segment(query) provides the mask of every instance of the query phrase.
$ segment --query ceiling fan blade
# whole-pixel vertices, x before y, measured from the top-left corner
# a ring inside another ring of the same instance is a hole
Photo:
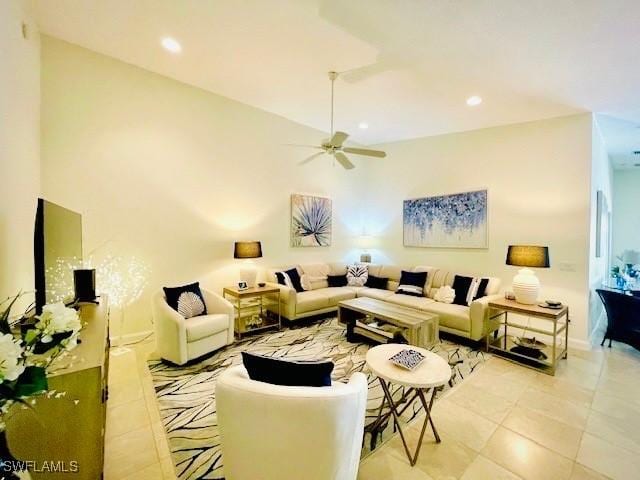
[[[375,157],[382,158],[386,158],[386,152],[382,151],[367,149],[347,147],[344,147],[342,150],[347,153],[350,153],[359,155]]]
[[[297,144],[287,143],[282,145],[288,146],[301,147],[305,147],[317,149],[323,149],[323,147],[322,146],[306,144]]]
[[[341,147],[344,142],[348,137],[349,136],[346,132],[337,131],[330,140],[329,142],[331,146],[337,147]]]
[[[306,164],[310,162],[314,159],[324,154],[326,152],[322,151],[324,152],[319,152],[314,154],[299,162],[298,165],[302,165]]]
[[[335,157],[338,162],[346,169],[352,169],[355,167],[343,152],[335,152]]]

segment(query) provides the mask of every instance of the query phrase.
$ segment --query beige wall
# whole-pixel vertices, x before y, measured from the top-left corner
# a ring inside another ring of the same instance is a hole
[[[111,254],[142,259],[152,270],[146,296],[127,310],[126,333],[150,328],[149,291],[199,278],[205,286],[220,292],[222,286],[236,280],[239,264],[231,258],[233,240],[253,239],[262,240],[265,257],[257,265],[285,264],[312,259],[339,259],[348,256],[353,233],[349,229],[361,208],[356,191],[363,169],[348,171],[328,165],[326,157],[301,168],[296,163],[315,151],[282,146],[286,143],[317,143],[325,135],[280,117],[198,89],[49,37],[42,37],[42,127],[43,193],[47,199],[83,213],[85,257],[94,249],[98,258]],[[291,193],[315,193],[333,198],[333,245],[328,248],[289,248],[289,198]]]
[[[32,291],[34,286],[33,275],[33,231],[36,205],[40,187],[39,156],[40,61],[39,52],[39,35],[22,2],[17,0],[5,0],[0,3],[0,178],[2,182],[2,200],[0,204],[0,300],[21,290]],[[22,22],[27,23],[28,33],[27,40],[22,35]],[[27,305],[34,299],[32,294],[20,306]]]
[[[640,251],[640,170],[630,170],[615,170],[613,176],[613,256],[620,256],[624,250],[633,250]],[[619,261],[615,260],[614,263],[620,265]]]
[[[541,297],[558,299],[570,305],[573,319],[571,335],[578,344],[588,338],[588,281],[591,141],[592,127],[591,114],[585,114],[380,145],[388,152],[388,160],[372,163],[367,183],[365,230],[376,237],[377,247],[372,250],[374,262],[446,266],[461,272],[499,276],[508,288],[517,269],[504,264],[508,244],[540,244],[550,246],[552,268],[537,271],[542,284]],[[402,230],[402,201],[409,198],[474,190],[487,187],[489,194],[489,248],[477,250],[415,248],[403,247]]]
[[[593,332],[600,322],[604,321],[605,312],[601,301],[596,291],[608,279],[610,266],[611,234],[611,228],[606,220],[603,219],[601,236],[602,240],[601,257],[596,257],[597,217],[597,192],[602,191],[606,201],[604,206],[607,211],[606,217],[610,218],[609,214],[612,207],[612,167],[599,126],[594,118],[593,122],[592,143],[591,188],[590,196],[591,200],[589,259],[589,320],[589,333]]]

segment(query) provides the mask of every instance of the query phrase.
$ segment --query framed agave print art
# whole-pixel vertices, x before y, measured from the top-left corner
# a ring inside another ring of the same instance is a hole
[[[291,246],[296,247],[319,247],[331,245],[332,227],[332,202],[329,198],[297,194],[291,195]]]
[[[488,211],[487,190],[475,191],[405,200],[403,206],[403,237],[405,246],[416,247],[480,248],[488,248],[488,230],[487,215]]]

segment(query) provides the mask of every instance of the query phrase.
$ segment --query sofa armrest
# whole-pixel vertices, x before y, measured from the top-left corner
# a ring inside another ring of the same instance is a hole
[[[152,311],[156,336],[157,350],[161,357],[174,363],[181,365],[187,361],[186,338],[186,327],[184,317],[168,305],[162,293],[156,293],[152,300]]]
[[[470,310],[469,314],[470,318],[470,337],[474,340],[479,340],[483,338],[489,333],[495,329],[497,322],[490,321],[490,319],[493,315],[494,310],[489,307],[489,302],[503,298],[503,294],[496,294],[494,295],[486,296],[473,301],[470,306]]]
[[[268,282],[267,285],[271,287],[275,287],[279,288],[280,292],[280,299],[281,303],[290,304],[294,304],[295,306],[296,300],[296,295],[297,293],[295,289],[282,285],[276,283],[272,283]]]
[[[227,334],[227,344],[233,343],[234,335],[235,311],[232,303],[227,300],[222,296],[216,293],[203,289],[201,289],[207,309],[207,313],[227,314],[229,319]]]

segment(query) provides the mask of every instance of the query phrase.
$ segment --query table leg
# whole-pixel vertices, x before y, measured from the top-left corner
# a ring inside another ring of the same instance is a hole
[[[434,388],[429,404],[424,397],[424,393],[422,389],[409,389],[415,390],[421,401],[425,410],[426,417],[423,423],[420,436],[413,456],[410,451],[401,426],[400,419],[401,413],[398,413],[387,383],[383,379],[379,378],[380,383],[383,389],[389,407],[394,418],[394,422],[399,432],[404,449],[411,466],[416,464],[421,448],[425,431],[428,424],[431,424],[432,429],[437,442],[439,443],[440,439],[431,417],[431,408],[435,398],[436,390]],[[406,405],[402,412],[408,407]],[[413,398],[415,399],[415,394]]]

